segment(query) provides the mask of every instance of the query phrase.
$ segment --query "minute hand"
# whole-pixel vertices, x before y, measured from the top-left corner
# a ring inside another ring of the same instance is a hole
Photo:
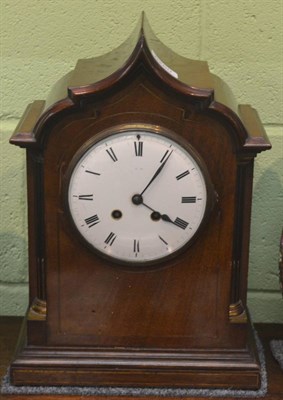
[[[143,194],[147,189],[160,173],[164,167],[166,163],[171,155],[173,151],[172,149],[171,151],[167,157],[160,166],[155,173],[147,185],[144,189],[140,194],[142,196]]]

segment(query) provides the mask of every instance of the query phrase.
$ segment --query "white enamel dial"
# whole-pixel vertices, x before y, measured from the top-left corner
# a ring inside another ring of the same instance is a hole
[[[178,252],[192,239],[203,221],[207,205],[207,188],[205,178],[195,157],[185,148],[161,132],[157,133],[145,128],[133,128],[111,134],[90,146],[77,161],[71,173],[68,188],[68,206],[74,223],[81,236],[97,251],[119,262],[140,264],[145,263],[154,263]]]

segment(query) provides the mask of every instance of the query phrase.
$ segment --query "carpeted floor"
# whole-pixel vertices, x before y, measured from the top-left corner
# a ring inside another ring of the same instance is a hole
[[[270,343],[270,347],[273,355],[274,357],[278,362],[282,370],[283,370],[283,340],[272,340]]]

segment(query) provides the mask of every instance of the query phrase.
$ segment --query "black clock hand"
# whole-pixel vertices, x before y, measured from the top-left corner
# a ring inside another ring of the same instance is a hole
[[[152,208],[143,202],[143,199],[140,204],[142,204],[146,207],[152,211],[157,213],[160,214],[160,213],[156,211]]]
[[[141,204],[152,211],[152,215],[151,213],[152,219],[157,220],[161,219],[164,221],[169,222],[175,225],[181,227],[174,222],[176,221],[171,220],[171,218],[166,214],[162,214],[158,211],[155,210],[151,207],[144,203],[143,198],[141,195],[137,194],[132,197],[132,201],[135,205],[139,205]]]
[[[158,211],[155,210],[143,202],[140,204],[142,204],[149,209],[156,215],[156,219],[161,219],[168,222],[174,223],[167,214],[162,214]]]
[[[158,211],[155,210],[143,202],[143,199],[142,202],[139,204],[143,204],[146,207],[152,211],[151,218],[156,221],[161,220],[171,223],[181,229],[186,229],[187,225],[188,227],[188,222],[187,222],[183,220],[178,217],[173,221],[167,214],[162,214]]]
[[[142,196],[143,194],[147,189],[160,173],[164,167],[166,163],[171,155],[173,151],[172,149],[171,151],[164,161],[163,162],[159,167],[147,185],[141,193]]]
[[[167,214],[161,214],[161,219],[164,221],[172,223],[175,225],[175,222],[172,220],[171,219]]]
[[[151,215],[151,217],[153,220],[157,220],[161,219],[162,220],[173,224],[180,227],[180,226],[175,223],[167,214],[162,214],[158,211],[154,210],[150,207],[144,203],[141,203],[148,208],[153,211]]]

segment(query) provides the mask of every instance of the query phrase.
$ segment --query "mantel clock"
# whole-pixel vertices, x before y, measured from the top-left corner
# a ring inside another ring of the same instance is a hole
[[[254,158],[258,152],[269,149],[270,145],[255,110],[247,105],[236,106],[228,87],[220,79],[209,72],[206,62],[188,60],[172,52],[156,38],[144,17],[128,40],[117,49],[101,57],[78,61],[76,68],[57,83],[46,101],[35,101],[29,105],[10,141],[27,150],[30,303],[26,319],[26,332],[11,367],[12,382],[16,385],[66,385],[164,387],[225,387],[257,389],[260,384],[259,364],[246,304],[250,222]]]

